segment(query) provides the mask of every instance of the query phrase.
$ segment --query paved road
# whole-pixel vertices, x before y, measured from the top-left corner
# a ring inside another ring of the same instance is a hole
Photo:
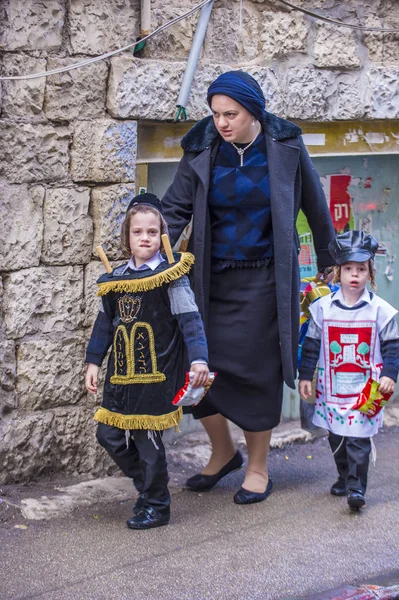
[[[275,486],[274,493],[262,504],[237,507],[232,501],[233,494],[242,482],[242,472],[232,474],[212,492],[200,494],[177,490],[173,496],[173,517],[170,525],[150,531],[136,532],[126,529],[124,522],[130,515],[131,502],[100,503],[75,510],[70,516],[43,521],[10,521],[0,528],[0,600],[206,600],[263,600],[308,598],[317,592],[334,588],[346,583],[364,582],[376,576],[399,568],[399,472],[398,427],[393,427],[376,436],[377,466],[371,467],[367,507],[360,515],[348,511],[345,499],[332,497],[328,490],[335,477],[333,462],[326,440],[321,438],[313,443],[297,444],[271,452],[271,472]],[[15,528],[16,524],[26,524],[28,529]]]

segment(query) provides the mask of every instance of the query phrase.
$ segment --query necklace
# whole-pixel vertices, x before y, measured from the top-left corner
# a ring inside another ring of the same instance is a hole
[[[259,124],[259,128],[255,136],[249,144],[243,148],[239,148],[234,144],[236,143],[230,142],[232,145],[236,150],[240,157],[240,166],[243,166],[243,157],[244,153],[254,142],[258,136],[261,130],[261,126]]]

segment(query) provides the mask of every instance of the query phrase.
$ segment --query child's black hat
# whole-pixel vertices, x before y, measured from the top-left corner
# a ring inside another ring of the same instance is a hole
[[[127,211],[129,211],[133,206],[141,204],[147,205],[151,206],[157,210],[163,215],[163,208],[160,199],[154,194],[146,192],[147,193],[140,194],[134,197],[129,204]]]
[[[363,231],[353,230],[337,235],[335,239],[329,244],[328,248],[331,255],[337,265],[342,265],[347,262],[351,261],[358,262],[364,262],[369,259],[373,259],[378,248],[378,243],[376,239]]]

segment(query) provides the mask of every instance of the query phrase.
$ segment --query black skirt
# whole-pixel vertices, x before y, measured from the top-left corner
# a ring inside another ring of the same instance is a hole
[[[208,338],[210,371],[217,371],[217,376],[209,392],[198,405],[191,410],[196,419],[220,413],[244,430],[254,432],[272,429],[280,422],[283,388],[282,368],[277,317],[277,309],[275,283],[275,268],[273,264],[249,268],[230,268],[211,275]]]

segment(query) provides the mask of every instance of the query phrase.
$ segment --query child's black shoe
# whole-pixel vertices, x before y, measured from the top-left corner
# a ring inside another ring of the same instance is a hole
[[[330,490],[330,493],[335,496],[345,496],[346,494],[346,485],[344,480],[340,478],[338,478],[338,479],[332,486]]]
[[[350,508],[354,509],[358,509],[362,508],[365,504],[365,500],[363,492],[360,490],[349,490],[348,492],[347,501]]]
[[[137,499],[135,504],[132,509],[133,515],[137,515],[143,508],[146,502],[146,500],[145,496],[140,494]]]
[[[150,506],[146,506],[141,509],[137,514],[127,521],[127,526],[132,529],[147,529],[156,527],[168,524],[170,519],[170,513],[162,515]]]

